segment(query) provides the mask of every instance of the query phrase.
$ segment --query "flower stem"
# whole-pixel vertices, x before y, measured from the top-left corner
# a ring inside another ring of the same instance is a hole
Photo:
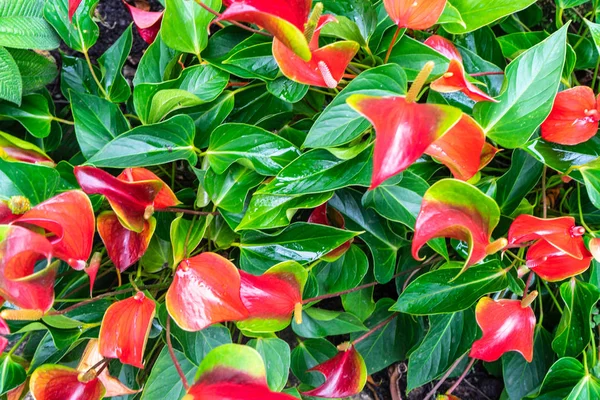
[[[7,357],[9,357],[16,352],[22,343],[28,338],[31,333],[31,330],[30,332],[26,332],[13,346],[9,352],[8,351]]]
[[[398,26],[391,41],[384,60],[384,64],[387,64],[389,60],[390,56],[395,44],[402,29],[400,26]]]
[[[502,71],[490,71],[488,72],[482,72],[470,74],[471,77],[476,77],[494,75],[504,75],[504,72]]]
[[[367,338],[375,332],[382,328],[389,323],[396,317],[400,314],[398,312],[394,312],[393,314],[388,317],[388,318],[376,325],[367,332],[353,341],[352,344],[354,346],[356,345]]]
[[[91,60],[87,49],[86,48],[83,52],[85,58],[89,68],[91,75],[98,87],[101,92],[106,99],[109,99],[109,97],[103,86],[97,76],[95,72],[94,67]]]
[[[217,215],[220,213],[216,212],[209,212],[192,210],[173,207],[169,207],[156,211],[163,212],[183,213],[186,214],[203,216],[210,215]]]
[[[457,359],[451,366],[448,370],[427,395],[423,400],[427,400],[434,396],[437,391],[439,388],[456,368],[462,360],[466,355],[465,353],[464,355]]]
[[[171,340],[171,317],[167,314],[166,329],[166,339],[169,353],[175,367],[179,375],[186,392],[189,390],[189,385],[187,381],[186,377],[175,355]]]
[[[470,370],[476,360],[477,359],[473,358],[471,360],[461,375],[448,390],[445,394],[451,394],[460,384],[464,379]]]

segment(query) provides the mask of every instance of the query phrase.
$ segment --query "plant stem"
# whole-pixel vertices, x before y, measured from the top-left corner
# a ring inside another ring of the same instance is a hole
[[[91,60],[87,49],[86,48],[83,52],[85,58],[91,73],[92,77],[103,95],[106,99],[109,99],[109,97],[103,86],[97,76],[95,72],[94,67]]]
[[[251,32],[265,36],[269,37],[273,36],[269,33],[254,29],[238,22],[236,21],[227,21],[234,25]],[[212,14],[218,17],[219,18],[221,18],[222,14],[204,4],[202,0],[196,0],[194,1],[207,11]]]
[[[437,391],[439,388],[446,380],[466,355],[465,353],[464,355],[459,358],[455,361],[444,375],[436,384],[423,400],[427,400],[434,396]]]
[[[186,392],[189,390],[189,385],[187,381],[186,377],[175,355],[171,340],[171,328],[170,330],[171,322],[171,317],[167,314],[166,329],[166,339],[169,353],[175,367],[179,375]]]
[[[391,53],[400,33],[402,29],[400,26],[398,26],[391,41],[384,60],[384,64],[387,64],[389,60]]]
[[[448,390],[445,394],[451,394],[460,384],[464,379],[470,370],[476,360],[475,358],[472,358],[465,369],[461,375]]]
[[[26,332],[13,346],[9,352],[8,351],[7,357],[10,357],[16,351],[17,351],[21,344],[28,338],[31,333],[31,330],[30,332]]]
[[[551,297],[555,305],[562,315],[563,311],[563,310],[556,298],[554,294],[551,290],[548,285],[544,280],[539,280],[543,283]]]
[[[394,312],[392,315],[372,328],[367,332],[353,341],[352,344],[354,346],[356,345],[367,338],[375,332],[383,327],[389,323],[396,317],[400,314],[398,312]]]
[[[527,296],[528,290],[533,281],[535,275],[532,270],[529,274],[528,278],[526,282],[522,297],[524,298]]]
[[[580,185],[581,184],[577,183],[577,192],[578,198],[577,196],[578,202],[578,209],[580,218],[580,222],[584,228],[590,232],[594,232],[585,222],[584,220],[583,213],[581,205],[581,192]]]
[[[74,125],[74,122],[72,121],[67,120],[56,117],[53,116],[52,119],[53,120],[58,122],[61,123],[69,125]]]
[[[504,72],[502,71],[491,71],[487,72],[480,72],[478,73],[468,74],[472,77],[476,77],[494,75],[504,75]]]
[[[547,166],[544,166],[542,176],[542,181],[543,211],[543,218],[547,218],[547,206],[546,188],[546,184]]]
[[[209,212],[192,210],[173,207],[167,207],[169,208],[164,208],[156,211],[161,212],[165,212],[182,213],[186,214],[203,216],[210,215],[217,215],[220,213],[216,212]]]

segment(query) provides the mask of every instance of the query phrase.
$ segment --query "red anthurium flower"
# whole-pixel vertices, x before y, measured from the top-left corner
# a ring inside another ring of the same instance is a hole
[[[88,276],[90,281],[90,296],[92,296],[94,284],[99,268],[100,268],[102,255],[100,252],[95,252],[89,264],[84,271]]]
[[[259,353],[250,347],[236,344],[226,344],[211,350],[202,361],[198,370],[196,383],[189,389],[188,394],[181,400],[296,400],[293,396],[282,393],[272,392],[267,385],[265,365]]]
[[[38,310],[45,312],[51,308],[54,301],[54,283],[59,263],[53,263],[37,273],[35,267],[37,261],[45,259],[49,262],[52,254],[52,245],[45,237],[22,227],[1,225],[0,230],[0,295],[20,308],[30,310]]]
[[[169,186],[164,183],[158,176],[147,169],[143,168],[127,168],[116,178],[126,182],[131,182],[158,181],[163,183],[163,186],[154,199],[154,209],[158,210],[179,205],[181,203]]]
[[[598,122],[600,119],[600,107],[592,89],[584,86],[578,86],[558,93],[555,99],[553,107],[550,114],[541,126],[541,136],[544,140],[555,143],[566,145],[574,145],[585,142],[595,136],[598,130]]]
[[[444,135],[431,144],[424,153],[433,157],[448,167],[455,178],[466,181],[470,179],[478,172],[481,167],[485,143],[485,134],[482,128],[474,119],[464,113],[459,122]],[[491,157],[486,163],[491,162]]]
[[[582,236],[585,232],[585,228],[576,225],[574,217],[564,217],[548,219],[544,219],[525,214],[518,216],[511,225],[508,236],[509,245],[517,245],[535,240],[542,239],[546,241],[557,249],[577,259],[582,259],[583,255],[582,248],[585,249]]]
[[[145,42],[149,44],[153,43],[160,29],[163,16],[163,12],[156,12],[141,10],[129,4],[124,0],[122,1],[127,7],[133,19],[133,21],[140,35]]]
[[[35,400],[101,400],[105,394],[105,389],[99,379],[93,376],[87,377],[80,373],[76,370],[65,366],[46,364],[36,369],[31,376],[29,387],[32,394]]]
[[[71,21],[79,6],[82,1],[83,0],[69,0],[68,3],[68,10],[69,20]]]
[[[360,46],[357,42],[351,41],[339,41],[319,48],[319,41],[320,31],[323,26],[330,22],[337,22],[334,17],[330,15],[326,15],[321,18],[315,31],[309,46],[312,56],[310,61],[305,61],[291,50],[284,44],[276,38],[273,40],[273,54],[283,74],[291,80],[304,84],[321,87],[335,88],[341,80],[345,70],[358,51]]]
[[[56,166],[51,158],[40,148],[26,141],[0,131],[0,158],[10,161],[16,161],[34,164],[40,164],[52,167]]]
[[[117,379],[111,376],[108,371],[108,368],[104,368],[98,376],[98,378],[106,390],[105,397],[127,396],[138,393],[141,390],[134,390],[127,387]],[[77,369],[81,373],[85,373],[102,361],[104,358],[99,351],[99,343],[97,339],[91,339],[85,349]]]
[[[460,121],[463,113],[459,110],[449,106],[415,103],[402,96],[378,97],[358,94],[350,96],[347,100],[348,104],[372,123],[376,132],[375,147],[373,161],[373,174],[370,189],[373,189],[389,178],[403,171],[420,158],[430,146]]]
[[[551,282],[560,281],[580,274],[588,269],[592,259],[592,255],[585,247],[583,240],[577,243],[579,247],[578,251],[582,254],[582,258],[578,259],[554,246],[550,242],[543,240],[539,240],[528,249],[526,257],[527,261],[526,265],[541,278]]]
[[[476,306],[476,320],[483,333],[481,338],[474,342],[469,356],[489,362],[497,360],[505,353],[511,351],[517,351],[530,363],[533,357],[533,343],[536,320],[535,314],[529,304],[534,299],[528,300],[529,296],[522,301],[503,299],[495,301],[487,297],[483,297]],[[530,296],[535,296],[537,292],[532,292]]]
[[[53,235],[48,238],[53,245],[53,255],[65,261],[76,270],[84,269],[91,254],[95,229],[94,212],[90,201],[86,194],[79,190],[72,190],[58,195],[34,207],[19,218],[15,223],[25,226],[30,225],[36,226],[44,229]]]
[[[240,293],[242,301],[249,314],[248,318],[238,323],[238,327],[242,330],[259,333],[280,331],[288,326],[296,308],[302,306],[302,295],[307,278],[307,273],[304,267],[295,262],[285,262],[272,267],[259,277],[240,270],[241,282],[241,288]]]
[[[150,218],[155,209],[154,201],[165,184],[160,180],[156,180],[128,181],[124,179],[119,179],[98,168],[86,166],[76,166],[74,170],[75,175],[83,191],[89,194],[100,194],[105,196],[116,213],[125,228],[138,232],[142,232],[145,226],[145,221]]]
[[[241,280],[239,270],[229,261],[216,253],[204,253],[182,261],[179,265],[172,283],[168,290],[166,297],[166,306],[170,315],[181,328],[187,331],[199,331],[212,324],[225,321],[233,321],[242,320],[248,317],[248,312],[243,303],[240,296]]]
[[[224,20],[230,20],[255,24],[265,29],[275,36],[282,44],[292,50],[302,59],[306,61],[310,60],[311,54],[304,32],[311,8],[312,0],[233,0],[228,2],[228,7],[219,19]]]
[[[0,224],[7,224],[19,218],[23,214],[30,210],[31,205],[29,199],[23,196],[13,196],[6,200],[0,200]]]
[[[345,220],[341,213],[332,208],[328,208],[326,203],[316,208],[315,208],[309,217],[307,222],[311,223],[336,227],[341,229],[345,229]],[[328,262],[334,261],[343,255],[351,246],[353,239],[351,239],[322,257],[322,259]]]
[[[428,29],[436,23],[443,11],[447,0],[384,0],[384,6],[390,17],[400,28],[406,28],[416,30],[421,30]]]
[[[8,344],[8,340],[4,336],[10,334],[10,330],[8,326],[3,318],[0,318],[0,354],[2,354],[7,346]],[[2,303],[5,301],[0,298],[0,300]]]
[[[144,351],[154,316],[156,307],[155,302],[145,296],[143,292],[137,292],[135,296],[112,304],[107,310],[103,319],[99,335],[99,350],[101,355],[108,358],[118,358],[122,363],[132,365],[138,368],[143,368],[143,361]]]
[[[420,249],[429,240],[440,237],[452,238],[466,242],[469,246],[469,256],[465,264],[465,268],[479,262],[488,255],[498,251],[506,246],[506,239],[499,239],[490,244],[491,235],[500,218],[500,211],[495,201],[468,183],[452,179],[444,179],[437,182],[425,193],[420,211],[415,226],[415,233],[412,244],[412,254],[415,259],[419,259],[418,254]]]
[[[462,57],[452,42],[444,38],[437,35],[433,35],[427,39],[424,43],[448,58],[450,62],[447,72],[441,77],[431,83],[431,89],[442,93],[448,93],[460,91],[474,101],[487,101],[498,102],[488,95],[468,80],[462,63]]]
[[[352,345],[347,350],[341,351],[335,356],[327,361],[312,368],[308,371],[317,371],[321,373],[325,376],[326,380],[322,385],[310,391],[302,392],[303,395],[330,398],[337,398],[351,396],[359,393],[366,384],[367,376],[366,366],[363,359]]]
[[[129,230],[122,226],[117,216],[114,212],[109,211],[101,213],[98,217],[98,232],[106,248],[110,258],[118,269],[122,272],[139,260],[143,256],[147,249],[155,229],[156,225],[156,219],[152,217],[148,220],[144,222],[144,229],[139,233]]]

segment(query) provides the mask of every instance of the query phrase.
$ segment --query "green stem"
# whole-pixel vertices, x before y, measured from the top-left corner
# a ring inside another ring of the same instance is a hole
[[[543,280],[541,280],[551,297],[555,305],[560,312],[563,313],[563,310],[555,296],[551,289],[549,287],[547,283]]]
[[[246,85],[248,86],[241,87],[231,92],[234,96],[235,95],[249,89],[259,87],[267,84],[263,82],[264,83],[259,83],[251,85]]]
[[[30,332],[26,332],[13,346],[9,352],[8,351],[7,357],[9,357],[15,353],[23,342],[24,342],[31,333],[31,330]]]
[[[85,58],[92,76],[92,77],[96,83],[101,92],[106,99],[109,99],[109,97],[103,86],[98,78],[96,74],[91,60],[87,49],[86,48],[83,52]]]
[[[67,120],[52,116],[52,120],[57,121],[57,122],[69,125],[74,125],[74,122],[72,121]]]
[[[556,26],[559,30],[564,24],[562,20],[563,18],[563,14],[564,10],[562,8],[557,6],[556,9]]]
[[[578,208],[579,212],[580,222],[585,229],[590,233],[594,232],[585,222],[583,215],[583,213],[581,203],[581,190],[580,185],[581,184],[577,183],[577,190]]]

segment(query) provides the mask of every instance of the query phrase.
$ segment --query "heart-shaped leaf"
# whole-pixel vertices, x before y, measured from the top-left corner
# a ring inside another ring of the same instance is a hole
[[[79,398],[89,400],[101,400],[104,396],[106,391],[102,383],[98,378],[94,378],[86,382],[82,382],[79,378],[80,372],[74,369],[61,365],[46,364],[34,370],[29,384],[30,390],[33,396],[36,400],[58,400],[75,398]]]
[[[161,37],[169,47],[182,52],[194,54],[199,56],[206,46],[208,41],[209,25],[214,18],[213,14],[203,8],[195,2],[182,0],[166,0],[165,4],[166,8],[164,13],[164,17],[161,30]],[[204,3],[213,10],[218,10],[221,4],[221,0],[205,0]],[[183,25],[189,29],[182,29]]]
[[[175,276],[166,296],[166,304],[169,314],[181,329],[188,331],[199,331],[210,325],[220,322],[243,320],[248,316],[248,311],[242,301],[240,296],[241,278],[238,270],[231,262],[216,253],[204,253],[182,261],[178,267]]]
[[[132,365],[138,368],[144,368],[144,352],[156,310],[156,305],[154,301],[146,297],[143,292],[138,292],[135,296],[115,302],[107,309],[103,319],[99,335],[99,350],[101,355],[108,358],[118,358],[122,363]]]
[[[523,306],[521,301],[504,299],[494,300],[488,297],[483,297],[478,303],[476,309],[476,316],[477,322],[483,332],[482,337],[473,343],[469,356],[489,362],[495,361],[505,353],[511,351],[517,351],[530,363],[533,358],[533,343],[536,320],[535,314],[529,305]]]

